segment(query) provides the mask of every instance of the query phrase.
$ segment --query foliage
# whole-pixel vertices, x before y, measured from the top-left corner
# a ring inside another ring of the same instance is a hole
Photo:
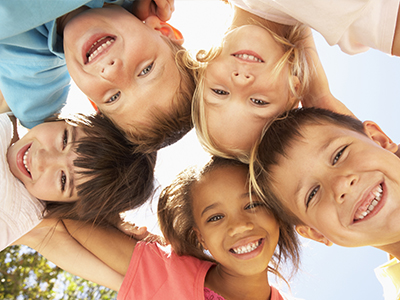
[[[23,246],[12,246],[0,252],[0,300],[6,300],[16,299],[18,300],[29,299],[102,299],[107,300],[116,299],[116,292],[82,279],[64,271],[45,259],[44,257],[30,248]]]

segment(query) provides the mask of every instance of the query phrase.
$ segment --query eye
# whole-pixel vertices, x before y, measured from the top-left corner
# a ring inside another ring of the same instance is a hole
[[[229,92],[219,89],[211,89],[213,93],[217,94],[218,95],[229,95]]]
[[[215,215],[213,216],[206,220],[208,221],[205,222],[208,222],[206,223],[215,222],[224,218],[223,217],[222,215]]]
[[[342,155],[347,147],[349,146],[347,145],[341,149],[335,156],[333,160],[332,165],[335,165],[339,160]]]
[[[60,182],[61,184],[61,191],[63,192],[65,191],[66,181],[67,180],[66,175],[62,170],[61,172]]]
[[[120,90],[119,92],[118,92],[111,97],[106,101],[106,103],[110,103],[114,102],[119,99],[119,98],[121,94]]]
[[[64,150],[68,143],[68,130],[66,129],[64,129],[64,131],[62,139],[62,149]]]
[[[251,101],[255,104],[261,106],[269,104],[269,103],[263,100],[258,99],[254,98],[250,98]]]
[[[252,202],[248,204],[245,208],[246,209],[255,209],[257,207],[265,205],[261,202]]]
[[[311,201],[317,193],[319,191],[320,187],[321,186],[318,186],[314,188],[310,193],[307,198],[306,203],[306,207],[308,208]]]
[[[143,76],[147,74],[152,70],[154,63],[154,62],[152,63],[145,68],[140,72],[138,76]]]

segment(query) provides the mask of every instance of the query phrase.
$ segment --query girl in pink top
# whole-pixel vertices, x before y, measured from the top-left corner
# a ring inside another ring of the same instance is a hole
[[[269,272],[281,277],[278,268],[282,261],[291,260],[295,270],[299,262],[299,244],[293,228],[288,221],[276,216],[281,214],[275,208],[266,206],[255,194],[249,192],[247,183],[248,175],[248,166],[228,159],[215,158],[200,173],[194,169],[184,170],[173,183],[162,192],[158,207],[158,216],[161,229],[170,246],[163,246],[156,242],[139,242],[109,228],[95,228],[82,226],[75,229],[67,223],[67,227],[77,240],[119,273],[124,274],[125,278],[119,291],[118,299],[253,299],[272,300],[285,299],[278,291],[269,285],[268,278]]]

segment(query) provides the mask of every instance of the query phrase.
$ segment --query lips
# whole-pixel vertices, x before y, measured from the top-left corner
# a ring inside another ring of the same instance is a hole
[[[16,156],[16,163],[18,168],[21,172],[21,173],[30,178],[32,178],[30,169],[30,157],[29,153],[32,144],[28,144],[19,150]]]
[[[242,50],[232,54],[231,55],[242,61],[249,62],[258,63],[262,63],[264,62],[260,56],[256,53],[254,51],[246,50]]]
[[[368,216],[369,214],[373,212],[380,202],[382,198],[383,194],[383,188],[382,184],[380,184],[375,187],[368,193],[367,197],[361,204],[357,209],[354,216],[354,222],[356,222],[362,220]]]
[[[249,243],[238,247],[232,248],[229,251],[236,254],[246,254],[252,252],[258,248],[261,244],[262,243],[262,239],[259,239],[259,240],[252,242]]]
[[[114,43],[116,39],[116,37],[108,35],[100,34],[102,35],[96,35],[86,42],[83,48],[84,49],[83,58],[85,64],[87,64],[91,62],[96,58],[108,51]]]

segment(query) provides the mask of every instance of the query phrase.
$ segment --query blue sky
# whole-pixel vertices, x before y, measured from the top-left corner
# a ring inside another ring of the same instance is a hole
[[[341,52],[337,46],[331,47],[316,33],[315,38],[320,57],[328,77],[332,93],[343,102],[362,120],[372,120],[378,123],[395,142],[400,143],[400,120],[399,116],[400,106],[400,58],[394,58],[374,50],[354,56],[350,56]],[[381,286],[374,275],[373,269],[387,260],[386,253],[371,247],[357,248],[345,248],[336,246],[328,247],[312,241],[303,240],[302,269],[293,280],[292,291],[295,296],[309,300],[326,300],[349,299],[378,300],[383,299]],[[228,6],[217,0],[175,0],[175,11],[171,23],[182,31],[184,35],[186,48],[191,49],[208,48],[211,44],[220,40],[221,35],[227,27],[226,17],[230,10]],[[178,172],[190,165],[197,164],[203,164],[208,159],[208,155],[203,151],[197,141],[194,132],[190,132],[184,139],[160,152],[156,170],[157,177],[163,186],[169,184]],[[148,214],[144,223],[155,230],[155,218]],[[86,100],[79,101],[81,106],[82,101],[86,104]]]

